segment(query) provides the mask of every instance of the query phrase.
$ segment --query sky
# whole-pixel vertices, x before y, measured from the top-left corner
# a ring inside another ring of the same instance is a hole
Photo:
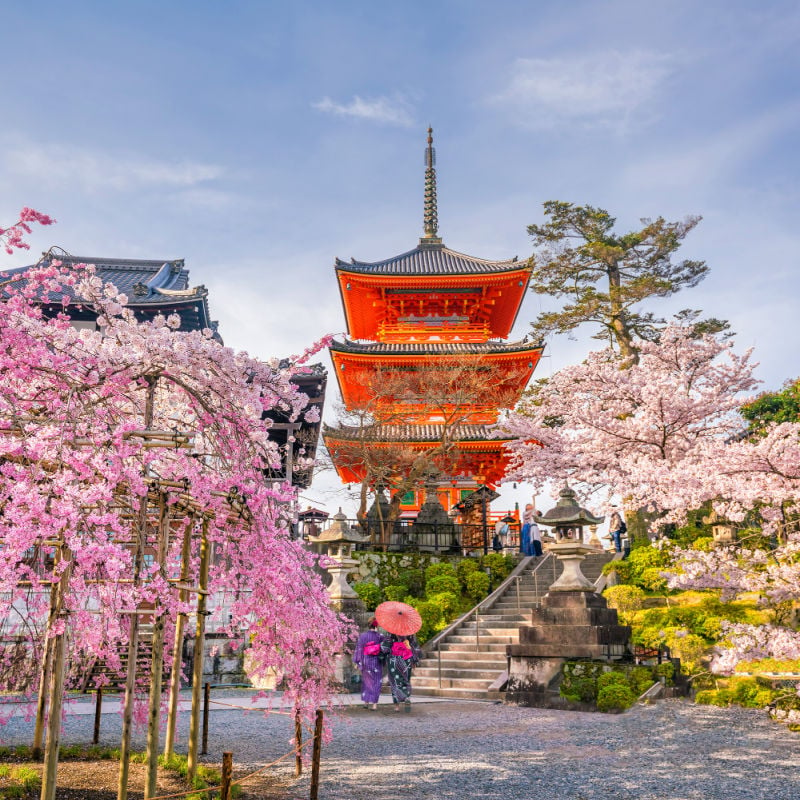
[[[379,260],[412,249],[422,232],[423,155],[428,124],[435,128],[440,236],[454,250],[493,260],[532,254],[527,225],[542,221],[542,202],[554,199],[605,207],[622,229],[634,229],[644,217],[703,215],[679,254],[708,261],[712,272],[700,286],[650,308],[666,315],[688,306],[730,321],[739,349],[753,347],[764,389],[774,389],[799,374],[797,306],[800,241],[800,6],[794,2],[599,0],[368,2],[238,2],[4,2],[0,59],[5,112],[0,132],[0,226],[25,204],[55,217],[59,224],[32,237],[33,253],[58,245],[75,255],[185,260],[193,283],[208,286],[210,306],[226,344],[264,358],[299,353],[324,334],[344,332],[344,318],[333,270],[334,257]],[[582,358],[595,343],[581,332],[576,338],[551,337],[536,374],[541,377]],[[331,474],[321,473],[302,500],[330,509],[354,507]],[[548,300],[531,294],[524,303],[513,335],[521,337]],[[505,488],[502,502],[527,502],[525,486]],[[337,389],[331,381],[326,419],[331,419]],[[24,256],[4,259],[3,268],[30,262]]]

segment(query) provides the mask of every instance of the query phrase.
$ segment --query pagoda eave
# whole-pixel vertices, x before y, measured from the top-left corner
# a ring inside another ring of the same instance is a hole
[[[485,341],[490,338],[507,338],[513,326],[529,283],[531,266],[516,266],[512,269],[492,273],[428,275],[371,275],[337,269],[338,282],[349,335],[355,339],[378,339],[384,341],[404,341],[437,337],[442,340]]]

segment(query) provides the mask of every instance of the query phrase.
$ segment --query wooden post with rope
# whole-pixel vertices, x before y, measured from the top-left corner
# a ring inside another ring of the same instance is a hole
[[[166,620],[165,609],[157,603],[154,610],[151,661],[151,682],[149,698],[146,755],[146,777],[144,793],[145,800],[149,800],[157,794],[158,759],[163,670],[164,635]],[[159,517],[156,559],[159,567],[159,576],[165,583],[167,579],[166,563],[169,545],[169,536],[171,516],[166,494],[162,490],[159,500]]]
[[[101,723],[102,705],[102,686],[98,686],[96,692],[96,701],[94,722],[93,741],[95,745],[99,743]]]
[[[183,613],[178,613],[175,625],[169,692],[169,700],[167,722],[165,737],[164,755],[168,758],[173,755],[175,736],[179,707],[179,698],[184,630],[187,615]],[[189,579],[191,548],[191,533],[196,520],[190,519],[185,528],[181,556],[180,585],[185,587]],[[189,591],[185,588],[181,588],[179,598],[182,604],[188,603]]]
[[[202,741],[201,754],[206,755],[208,751],[209,712],[210,702],[210,694],[211,684],[207,682],[204,684],[203,707],[202,734]]]
[[[302,773],[302,727],[301,718],[299,710],[295,710],[295,715],[295,769],[295,774],[298,778]]]
[[[41,800],[55,800],[57,768],[58,764],[60,735],[62,722],[61,717],[64,690],[66,637],[65,630],[57,633],[53,636],[52,657],[49,691],[49,714],[47,722],[42,779]],[[57,584],[56,599],[53,607],[54,623],[56,627],[64,612],[63,606],[65,593],[71,576],[72,554],[65,545],[59,549],[59,560],[66,560],[68,565],[61,575]]]
[[[312,752],[312,759],[310,789],[309,800],[318,800],[319,782],[323,721],[323,709],[317,709],[316,716]]]
[[[139,644],[139,615],[134,612],[131,616],[128,651],[128,658],[122,721],[122,734],[120,748],[120,766],[118,784],[117,800],[127,800],[130,751],[131,744],[133,711]],[[138,588],[141,582],[146,544],[148,507],[149,498],[147,494],[140,498],[136,527],[133,584]],[[143,419],[145,431],[151,429],[153,421],[157,378],[148,375]]]
[[[220,800],[230,800],[232,775],[232,752],[223,752],[220,791]]]
[[[208,540],[208,520],[204,518],[200,545],[199,588],[196,616],[196,628],[193,663],[192,696],[187,763],[187,775],[190,782],[195,779],[198,763],[198,751],[200,727],[200,693],[203,670],[207,596],[206,591],[207,587],[210,557],[210,544]]]

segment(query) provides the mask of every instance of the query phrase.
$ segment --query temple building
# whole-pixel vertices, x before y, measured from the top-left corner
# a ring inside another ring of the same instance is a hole
[[[430,128],[425,159],[424,232],[416,247],[395,257],[373,262],[336,260],[335,266],[347,327],[347,336],[331,345],[330,354],[348,418],[347,424],[323,427],[323,437],[340,478],[346,483],[368,483],[373,490],[402,484],[381,459],[429,459],[437,474],[438,494],[448,511],[480,485],[493,486],[502,479],[508,463],[503,440],[492,432],[501,410],[515,405],[531,377],[544,348],[526,341],[507,342],[527,289],[532,266],[516,259],[493,261],[459,253],[446,247],[438,234],[435,157]],[[401,506],[404,516],[418,511],[425,499],[422,482],[403,496]]]
[[[207,288],[203,285],[191,286],[189,272],[183,259],[127,259],[74,256],[52,247],[42,264],[46,264],[48,259],[57,259],[67,268],[82,264],[90,265],[101,280],[115,285],[119,291],[127,296],[127,306],[140,321],[176,314],[180,319],[180,331],[212,330],[215,339],[221,342],[217,322],[210,318]],[[291,420],[284,414],[274,410],[263,415],[271,421],[270,436],[280,446],[283,457],[281,466],[269,471],[265,477],[271,481],[287,481],[301,488],[308,488],[312,479],[312,467],[296,468],[300,458],[311,459],[315,457],[320,431],[320,422],[307,422],[302,414],[299,420]],[[308,395],[310,405],[318,406],[321,418],[327,382],[327,372],[322,365],[317,364],[310,367],[307,373],[296,374],[291,380],[299,390]],[[66,308],[72,323],[77,328],[96,328],[96,315],[92,308],[82,303],[80,298],[74,295]],[[7,283],[13,284],[29,267],[6,270]],[[49,309],[54,314],[63,311],[62,296],[60,291]]]

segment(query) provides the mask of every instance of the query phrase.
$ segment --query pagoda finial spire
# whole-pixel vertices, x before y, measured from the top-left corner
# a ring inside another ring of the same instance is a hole
[[[441,245],[442,241],[438,235],[438,220],[437,197],[435,163],[436,159],[435,150],[433,146],[433,129],[429,126],[425,156],[424,210],[424,234],[420,241],[421,245]]]

